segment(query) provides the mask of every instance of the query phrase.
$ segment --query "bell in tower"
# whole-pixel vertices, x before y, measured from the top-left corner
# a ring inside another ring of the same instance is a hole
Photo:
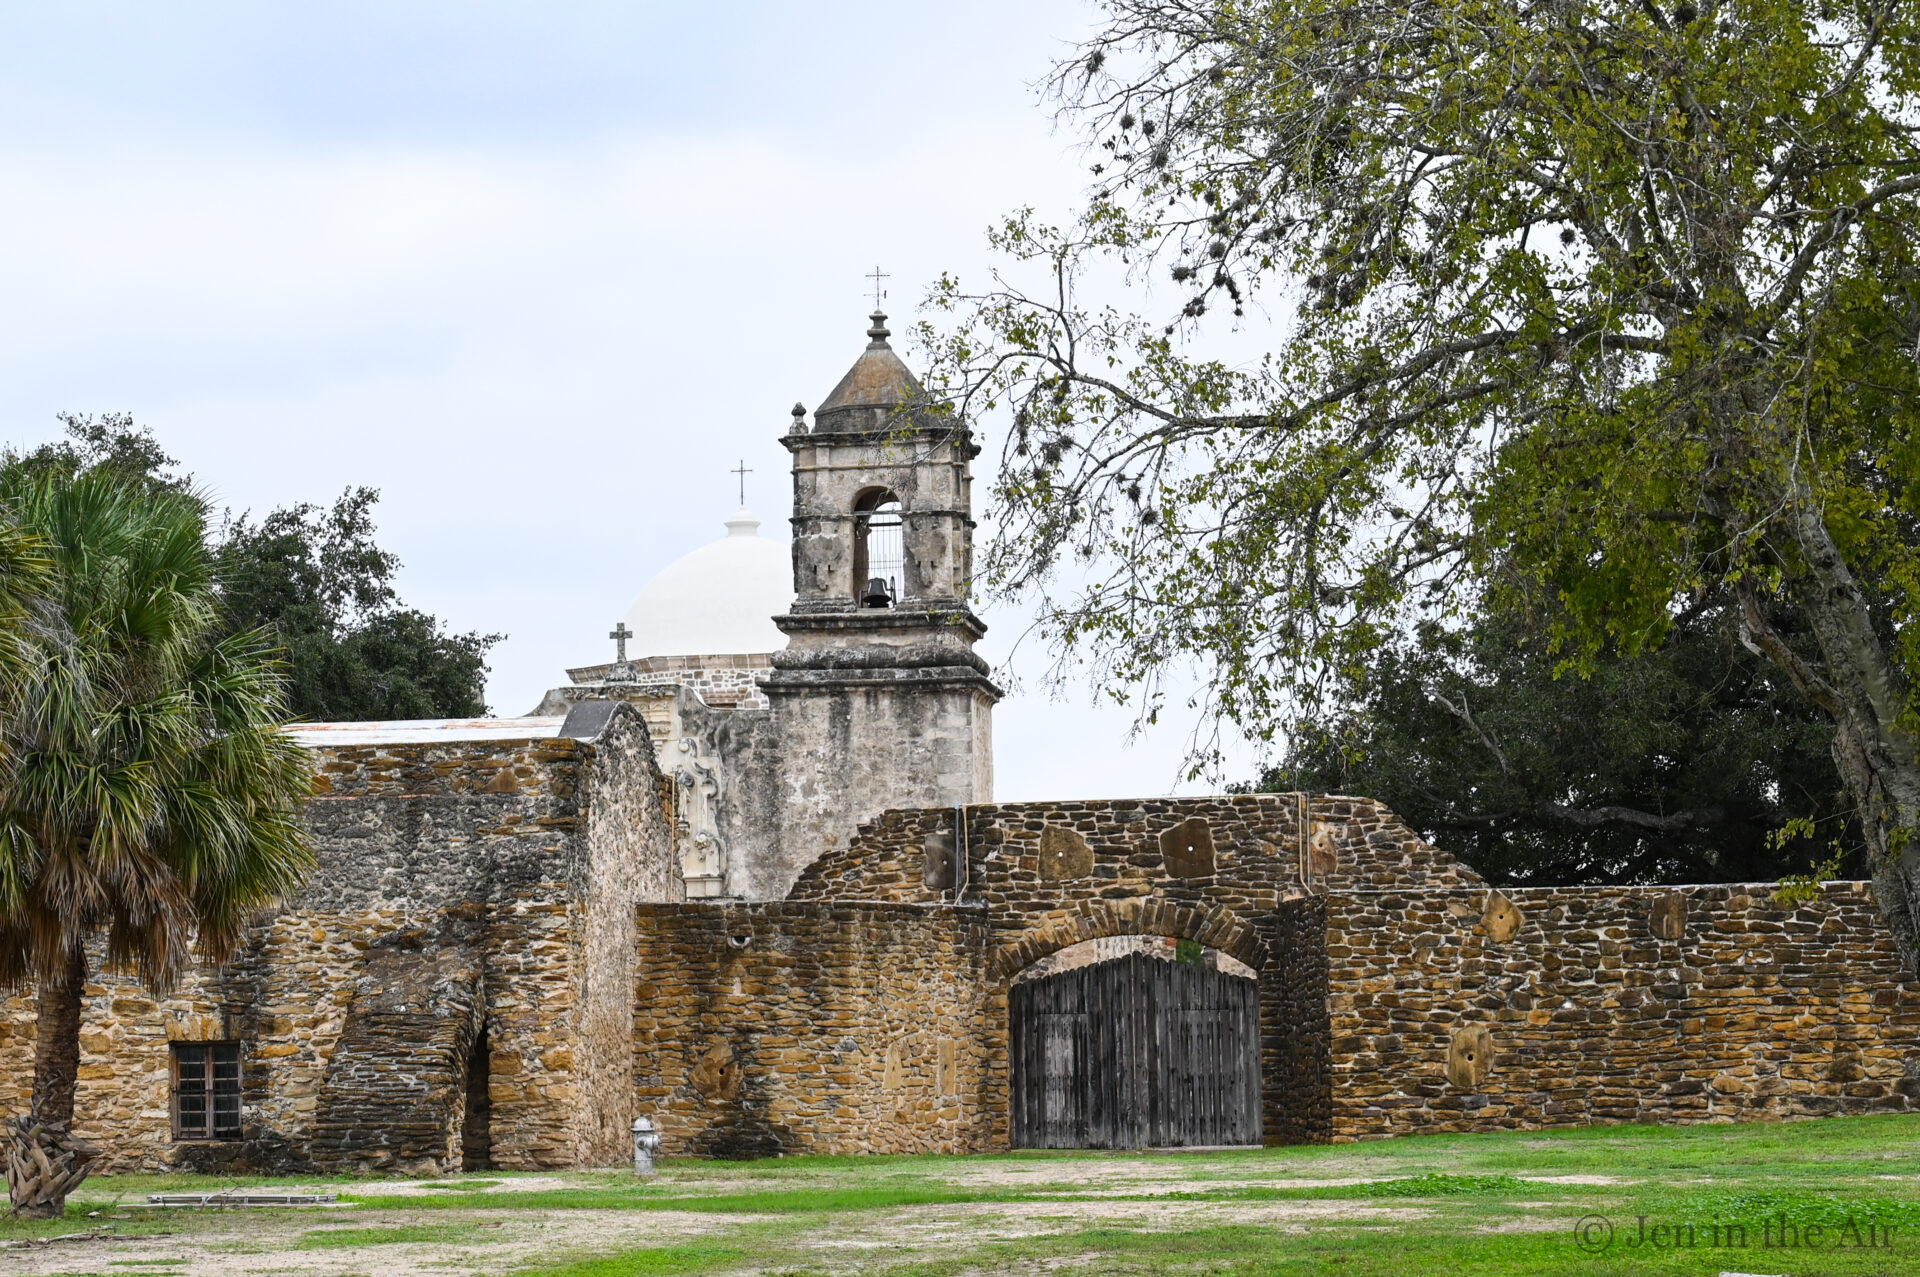
[[[964,601],[971,566],[970,463],[979,450],[965,424],[933,401],[889,345],[884,313],[872,314],[868,347],[816,411],[811,432],[800,415],[783,443],[794,456],[795,614],[887,607],[953,606]]]
[[[789,613],[775,618],[789,645],[773,655],[774,674],[762,684],[771,704],[781,774],[778,858],[791,876],[887,808],[961,805],[992,801],[991,708],[1002,696],[973,647],[986,630],[967,604],[972,535],[970,463],[980,450],[965,422],[930,396],[889,345],[885,314],[875,310],[864,351],[816,410],[810,430],[798,405],[783,444],[793,457],[794,599]]]

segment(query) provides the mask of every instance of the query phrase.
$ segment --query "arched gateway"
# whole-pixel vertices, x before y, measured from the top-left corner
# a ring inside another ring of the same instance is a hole
[[[1250,1145],[1261,1143],[1259,1005],[1257,975],[1243,965],[1192,942],[1152,936],[1114,953],[1104,941],[1086,941],[1031,969],[1016,981],[1009,995],[1011,1144],[1017,1148],[1115,1148]]]
[[[678,1150],[981,1151],[1027,1144],[1113,1146],[1310,1142],[1330,1138],[1328,1001],[1322,893],[1374,877],[1439,890],[1471,885],[1476,878],[1365,800],[1252,795],[1215,798],[994,805],[889,812],[807,869],[786,901],[724,906],[643,906],[636,1034],[641,1104],[656,1111]],[[1121,964],[1068,965],[1060,954],[1113,941],[1134,945]],[[1315,877],[1304,869],[1316,839],[1334,863]]]

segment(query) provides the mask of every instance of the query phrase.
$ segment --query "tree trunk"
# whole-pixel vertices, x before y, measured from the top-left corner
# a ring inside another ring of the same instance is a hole
[[[79,1035],[87,971],[84,951],[77,949],[70,954],[64,972],[45,974],[38,982],[35,1067],[31,1103],[32,1117],[49,1128],[66,1129],[72,1124],[80,1054]]]
[[[1903,723],[1908,689],[1902,668],[1874,628],[1867,600],[1825,524],[1823,513],[1804,484],[1792,493],[1792,532],[1807,571],[1794,585],[1794,594],[1808,618],[1823,659],[1815,695],[1836,719],[1835,759],[1864,833],[1879,907],[1908,971],[1920,974],[1920,842],[1912,836],[1920,826],[1920,744]],[[1788,670],[1800,684],[1809,674]]]
[[[85,1178],[100,1149],[71,1134],[80,1051],[79,1034],[87,973],[84,950],[74,950],[61,971],[45,974],[38,980],[35,1065],[30,1116],[9,1122],[3,1129],[11,1205],[15,1214],[30,1218],[55,1218],[64,1213],[66,1196]]]

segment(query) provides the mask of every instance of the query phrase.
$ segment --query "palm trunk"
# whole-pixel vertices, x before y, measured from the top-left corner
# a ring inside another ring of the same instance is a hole
[[[80,1054],[79,1037],[87,971],[84,950],[75,949],[70,955],[64,971],[47,975],[38,982],[35,1066],[31,1103],[32,1118],[50,1128],[66,1130],[73,1120]]]
[[[35,1067],[30,1114],[1,1127],[12,1211],[27,1218],[56,1218],[64,1213],[66,1196],[81,1183],[100,1149],[71,1134],[80,1053],[79,1034],[87,974],[85,951],[75,949],[61,969],[38,979]]]

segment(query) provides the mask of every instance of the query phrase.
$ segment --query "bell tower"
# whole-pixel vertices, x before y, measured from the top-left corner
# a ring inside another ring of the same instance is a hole
[[[964,420],[936,404],[889,345],[885,314],[875,310],[864,352],[816,410],[811,430],[799,405],[782,443],[792,455],[794,600],[788,613],[775,618],[789,645],[773,655],[774,674],[761,684],[769,699],[779,757],[779,862],[787,878],[771,895],[783,895],[793,876],[831,847],[844,846],[859,824],[890,808],[944,806],[992,801],[991,708],[1002,696],[973,647],[986,631],[968,605],[972,531],[970,463],[979,451]]]

